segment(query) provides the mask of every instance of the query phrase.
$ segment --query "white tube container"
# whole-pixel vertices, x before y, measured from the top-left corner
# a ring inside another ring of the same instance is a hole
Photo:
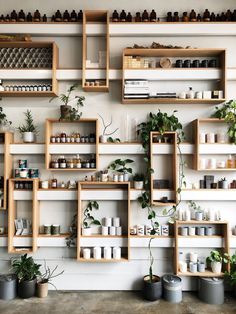
[[[121,236],[122,234],[122,227],[120,226],[118,227],[116,227],[116,234],[117,236]]]
[[[121,248],[119,247],[113,247],[113,259],[121,259]]]
[[[207,143],[211,144],[215,143],[215,133],[210,132],[212,133],[207,133]]]
[[[88,248],[84,248],[83,251],[83,258],[86,259],[90,259],[91,255],[91,250]]]
[[[189,227],[189,236],[195,236],[196,234],[196,228],[194,227]]]
[[[116,227],[112,226],[110,226],[109,229],[109,235],[114,236],[116,235]]]
[[[106,226],[102,226],[102,234],[103,236],[107,236],[108,234],[108,227]]]
[[[111,259],[111,247],[104,247],[104,259]]]
[[[183,261],[180,261],[179,264],[179,269],[181,273],[186,273],[187,271],[187,263]]]
[[[93,258],[96,259],[101,259],[101,247],[94,247],[93,250]]]
[[[199,136],[199,143],[202,144],[206,143],[206,133],[200,133]]]
[[[120,225],[120,217],[113,217],[113,226],[115,227],[119,227]]]
[[[140,236],[144,236],[145,232],[145,230],[144,225],[137,225],[137,235]]]
[[[112,218],[110,217],[105,217],[104,220],[104,224],[107,228],[108,227],[112,226]]]
[[[190,252],[190,262],[195,263],[197,263],[198,258],[198,254],[193,252]]]
[[[186,209],[185,212],[185,221],[190,221],[191,219],[191,211],[188,209]]]

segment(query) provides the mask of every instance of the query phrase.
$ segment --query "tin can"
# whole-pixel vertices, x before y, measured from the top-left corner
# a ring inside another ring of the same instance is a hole
[[[29,168],[29,177],[32,178],[38,178],[39,176],[39,169],[35,168],[31,168],[30,170]]]
[[[27,168],[27,160],[20,159],[19,158],[18,163],[20,169],[24,169]]]
[[[14,171],[14,176],[15,178],[19,178],[20,176],[20,171],[21,169],[20,168],[16,168]]]

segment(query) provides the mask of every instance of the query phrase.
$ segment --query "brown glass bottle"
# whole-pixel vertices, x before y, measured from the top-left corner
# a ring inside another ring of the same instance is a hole
[[[40,10],[36,10],[34,13],[34,19],[33,17],[34,22],[40,22],[41,20],[41,15],[39,11]]]
[[[156,22],[157,20],[157,15],[154,9],[153,8],[150,14],[150,22]]]
[[[234,21],[235,23],[236,19],[236,11],[235,9],[232,15],[232,21]]]
[[[178,12],[174,12],[173,22],[179,22],[179,17]]]
[[[78,13],[78,21],[81,22],[83,21],[83,12],[81,9]]]
[[[45,13],[42,18],[42,20],[43,22],[47,22],[47,17]]]
[[[149,15],[147,11],[148,10],[144,10],[143,14],[142,15],[142,22],[148,22],[149,20]]]
[[[5,18],[5,22],[9,22],[10,21],[10,17],[8,13]]]
[[[210,20],[210,13],[208,9],[206,9],[203,15],[203,21],[205,22],[209,22]]]
[[[4,15],[1,15],[0,18],[0,22],[4,22],[5,20]]]
[[[20,10],[19,14],[18,15],[18,21],[20,22],[24,22],[25,20],[25,14],[23,10]]]
[[[190,22],[196,22],[197,20],[197,16],[195,11],[194,10],[193,8],[190,13]]]
[[[173,19],[172,12],[168,12],[167,15],[166,21],[169,22],[173,22]]]
[[[16,22],[17,20],[17,14],[15,10],[14,9],[11,13],[11,20],[12,22]]]
[[[182,21],[185,22],[189,22],[188,12],[187,14],[187,12],[183,12],[183,14]]]
[[[135,21],[136,22],[141,22],[141,13],[140,12],[136,12]]]
[[[112,22],[119,22],[119,15],[117,11],[118,10],[114,10],[113,14],[112,15]]]
[[[55,14],[55,22],[61,22],[62,20],[62,16],[60,10],[57,10]]]
[[[213,22],[217,21],[216,20],[216,17],[214,13],[215,12],[212,12],[210,17],[210,21]]]
[[[121,14],[120,12],[120,22],[126,22],[126,14],[125,10],[122,10]]]
[[[77,20],[77,15],[74,9],[71,13],[70,20],[72,22],[76,22]]]
[[[70,20],[70,16],[68,10],[64,10],[66,11],[63,13],[63,22],[69,22]]]
[[[27,19],[27,22],[32,22],[33,20],[33,18],[30,12],[29,12],[26,19]]]
[[[126,20],[128,22],[132,22],[132,16],[130,12],[128,12]]]
[[[226,21],[228,21],[228,22],[232,20],[232,12],[229,10],[227,10],[226,15]]]
[[[221,20],[222,22],[226,21],[226,16],[224,12],[222,12],[221,16]]]
[[[201,22],[202,20],[201,14],[198,14],[197,17],[197,22]]]

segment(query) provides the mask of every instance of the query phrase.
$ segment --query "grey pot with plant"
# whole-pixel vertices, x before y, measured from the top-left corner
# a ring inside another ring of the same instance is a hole
[[[59,273],[56,273],[56,271],[58,267],[58,265],[52,270],[46,265],[46,261],[44,264],[44,268],[45,272],[39,276],[37,283],[37,295],[40,299],[41,298],[47,297],[48,293],[48,285],[51,284],[56,290],[56,287],[52,282],[53,279],[63,274],[64,272],[64,270]]]
[[[20,133],[22,137],[24,143],[31,143],[35,142],[36,138],[36,136],[38,133],[38,128],[34,123],[33,115],[32,114],[31,110],[26,110],[28,111],[24,112],[25,118],[25,124],[19,126],[17,129]]]
[[[82,223],[82,234],[86,236],[91,235],[92,231],[92,227],[90,226],[95,225],[100,226],[101,224],[99,220],[95,219],[93,215],[92,216],[93,209],[97,210],[99,209],[99,205],[97,201],[89,201],[86,207],[83,212],[84,216]]]
[[[136,173],[133,177],[134,184],[134,188],[137,189],[143,189],[144,185],[144,174],[138,173]]]
[[[83,96],[73,96],[72,98],[72,92],[73,92],[77,89],[78,85],[79,84],[74,84],[70,86],[65,94],[61,94],[58,96],[51,98],[50,102],[55,99],[59,98],[62,103],[60,107],[60,120],[77,121],[81,118],[82,114],[82,112],[80,112],[79,108],[84,106],[85,97]]]
[[[117,159],[111,163],[108,168],[119,173],[119,181],[125,181],[125,182],[129,181],[129,174],[132,174],[133,171],[131,167],[126,166],[134,162],[133,160],[129,159],[123,159],[125,160],[119,159]]]
[[[18,296],[21,298],[29,298],[35,296],[36,291],[36,287],[37,277],[41,275],[40,269],[41,265],[35,263],[33,257],[28,257],[26,253],[25,255],[20,256],[20,259],[15,259],[12,264],[12,268],[18,279]]]

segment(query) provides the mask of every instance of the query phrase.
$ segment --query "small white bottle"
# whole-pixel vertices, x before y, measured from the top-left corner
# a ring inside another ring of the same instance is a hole
[[[192,89],[192,87],[189,87],[189,91],[187,92],[186,97],[188,99],[194,99],[195,97],[195,93]]]

